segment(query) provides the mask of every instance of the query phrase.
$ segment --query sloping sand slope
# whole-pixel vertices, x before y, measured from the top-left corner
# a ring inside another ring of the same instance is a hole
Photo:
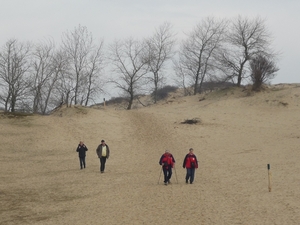
[[[299,225],[300,217],[300,150],[300,84],[274,86],[261,93],[250,94],[240,89],[223,90],[205,95],[205,100],[199,101],[204,96],[173,97],[152,106],[131,110],[117,110],[114,106],[98,109],[77,107],[63,108],[48,116],[30,116],[19,118],[9,118],[4,115],[0,115],[0,136],[2,141],[0,151],[0,224],[132,224],[229,224],[260,224],[265,225],[278,224]],[[172,152],[177,162],[173,171],[172,184],[164,186],[160,175],[161,169],[158,163],[160,157],[167,148]],[[196,172],[195,182],[191,185],[185,183],[185,171],[182,167],[183,158],[191,146],[198,158],[200,167]],[[107,161],[105,174],[99,174],[99,161],[95,151],[101,139],[105,139],[111,150],[111,156]],[[76,147],[82,139],[89,149],[86,156],[87,168],[80,170]],[[268,192],[268,177],[267,164],[271,164],[272,182],[272,191]],[[201,122],[195,124],[182,124],[185,120],[196,118]]]

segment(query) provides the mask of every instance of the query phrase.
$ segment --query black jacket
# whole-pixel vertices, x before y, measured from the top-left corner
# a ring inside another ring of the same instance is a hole
[[[84,144],[81,146],[79,145],[81,144],[79,144],[76,151],[78,152],[78,156],[81,157],[85,157],[86,155],[86,151],[88,151],[88,149]]]

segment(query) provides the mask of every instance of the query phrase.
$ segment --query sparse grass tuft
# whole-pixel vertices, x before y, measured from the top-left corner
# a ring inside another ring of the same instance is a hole
[[[200,119],[196,118],[192,118],[194,119],[187,119],[184,121],[180,123],[182,124],[194,124],[201,123]]]
[[[26,116],[31,116],[35,115],[31,113],[17,112],[0,112],[0,116],[2,117],[11,119],[14,118],[18,119],[28,117]]]

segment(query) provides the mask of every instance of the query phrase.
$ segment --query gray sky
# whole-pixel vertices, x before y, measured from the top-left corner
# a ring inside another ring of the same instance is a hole
[[[298,65],[300,62],[300,28],[300,0],[253,0],[249,1],[237,0],[212,0],[208,1],[200,0],[83,0],[0,0],[0,27],[1,31],[0,40],[0,46],[2,46],[11,38],[15,38],[21,41],[32,41],[34,43],[49,37],[53,38],[55,42],[59,44],[63,32],[72,30],[80,24],[87,27],[90,32],[92,32],[94,38],[103,38],[106,44],[110,44],[116,39],[131,37],[143,38],[153,34],[155,30],[164,22],[171,22],[178,37],[183,37],[183,33],[189,32],[203,17],[212,16],[218,18],[233,18],[239,15],[246,16],[250,18],[260,17],[266,19],[266,23],[267,27],[274,37],[273,47],[282,53],[278,65],[280,69],[277,76],[272,82],[273,84],[280,83],[300,83],[300,74],[298,71]]]

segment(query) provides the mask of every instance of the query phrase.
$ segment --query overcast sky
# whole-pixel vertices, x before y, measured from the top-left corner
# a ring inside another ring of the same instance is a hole
[[[62,33],[68,31],[72,30],[80,24],[87,27],[92,34],[94,38],[103,38],[106,44],[110,44],[116,39],[121,39],[130,37],[142,38],[153,34],[155,30],[164,22],[170,22],[173,26],[175,32],[181,37],[185,33],[190,32],[193,27],[205,17],[210,16],[218,18],[233,18],[239,15],[246,16],[250,18],[254,18],[258,16],[266,20],[266,25],[268,29],[274,37],[273,48],[282,53],[278,65],[280,69],[277,76],[272,82],[273,84],[280,83],[300,83],[300,75],[299,71],[300,57],[300,0],[252,0],[248,1],[240,0],[152,0],[35,0],[0,0],[0,30],[1,28],[0,43],[1,48],[10,38],[15,38],[20,41],[32,41],[34,43],[49,37],[53,38],[56,43],[60,43]]]

